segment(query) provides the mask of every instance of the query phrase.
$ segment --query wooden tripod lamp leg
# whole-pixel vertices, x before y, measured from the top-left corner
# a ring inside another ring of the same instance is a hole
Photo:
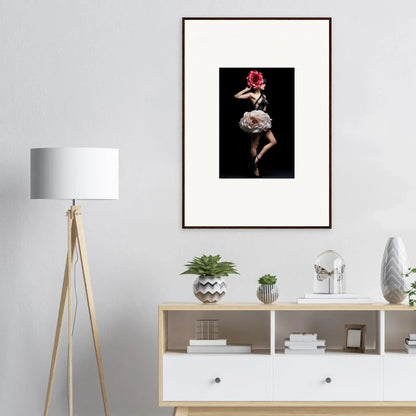
[[[68,412],[69,416],[73,416],[73,376],[72,353],[72,276],[73,256],[71,256],[72,250],[72,223],[71,224],[68,225],[68,257],[67,261],[69,265],[67,269],[68,283],[68,296],[67,294],[68,302]],[[70,219],[73,223],[73,218]]]
[[[105,414],[107,416],[109,415],[106,390],[105,385],[102,361],[98,336],[94,303],[93,299],[90,275],[86,248],[85,237],[80,207],[76,207],[77,211],[75,214],[75,219],[78,242],[83,273],[88,306],[93,337],[100,382]]]
[[[72,269],[72,263],[74,255],[76,241],[75,224],[71,219],[68,210],[68,228],[72,230],[70,239],[71,243],[68,249],[67,257],[62,288],[57,323],[56,327],[55,338],[51,362],[48,385],[44,411],[44,416],[48,415],[51,394],[54,376],[59,345],[60,336],[62,328],[63,318],[68,291],[68,272],[70,265]]]

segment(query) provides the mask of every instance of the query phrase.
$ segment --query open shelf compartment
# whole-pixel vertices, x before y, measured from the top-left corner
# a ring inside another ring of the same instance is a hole
[[[382,331],[379,324],[380,316],[379,318],[380,311],[373,310],[345,311],[275,311],[275,354],[284,354],[284,342],[292,332],[306,332],[317,333],[319,339],[324,339],[326,347],[325,354],[352,354],[349,352],[344,352],[343,349],[345,338],[345,324],[362,324],[366,325],[365,341],[365,354],[379,354],[382,348],[381,337]]]
[[[402,354],[413,356],[412,354],[408,354],[405,345],[405,339],[409,333],[416,333],[416,313],[414,310],[398,311],[394,310],[385,312],[385,354],[393,355]],[[416,359],[416,354],[414,356]]]
[[[270,311],[168,311],[166,320],[167,324],[166,332],[167,336],[165,353],[185,353],[190,339],[195,339],[195,322],[202,319],[215,320],[219,321],[219,339],[226,339],[228,345],[251,345],[252,349],[252,354],[270,354]]]

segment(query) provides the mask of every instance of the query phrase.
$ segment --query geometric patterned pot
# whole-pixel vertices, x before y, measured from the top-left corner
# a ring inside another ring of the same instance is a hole
[[[267,285],[260,285],[257,289],[257,296],[259,300],[265,304],[269,304],[273,303],[277,300],[279,295],[278,290],[276,285],[271,285],[265,284]]]
[[[409,289],[409,285],[404,275],[408,272],[406,249],[402,240],[400,237],[392,237],[388,239],[384,252],[381,269],[381,287],[384,298],[391,304],[399,304],[403,302],[408,295],[403,292]]]
[[[214,276],[200,276],[196,278],[193,284],[193,293],[198,299],[204,303],[216,303],[225,295],[226,291],[226,283],[222,279],[222,277]]]

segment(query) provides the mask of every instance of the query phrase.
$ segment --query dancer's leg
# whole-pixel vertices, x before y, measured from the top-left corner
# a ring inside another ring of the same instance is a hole
[[[251,137],[252,137],[251,142],[251,156],[253,160],[257,154],[257,150],[259,145],[261,134],[259,133],[253,133]]]
[[[268,132],[264,132],[266,138],[269,142],[264,146],[260,152],[257,157],[257,160],[260,160],[269,149],[276,145],[277,142],[276,139],[271,130],[266,131]]]
[[[250,137],[252,137],[251,142],[251,148],[250,152],[252,160],[253,160],[252,164],[252,168],[254,175],[258,177],[260,175],[259,170],[257,164],[258,159],[257,150],[259,145],[261,134],[262,133],[255,133]]]

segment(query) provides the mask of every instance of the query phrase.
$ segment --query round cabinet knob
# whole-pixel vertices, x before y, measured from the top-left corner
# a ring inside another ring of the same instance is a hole
[[[328,376],[325,380],[325,382],[329,384],[330,383],[332,382],[332,379],[329,377]]]
[[[217,378],[216,377],[214,381],[216,382],[214,383],[220,383],[221,381],[222,380],[218,377]]]

